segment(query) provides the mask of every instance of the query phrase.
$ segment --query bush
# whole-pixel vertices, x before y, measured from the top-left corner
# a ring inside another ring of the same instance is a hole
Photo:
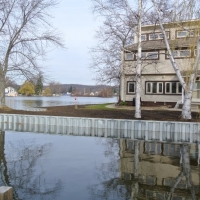
[[[125,102],[121,101],[119,104],[119,106],[127,106],[127,102]]]

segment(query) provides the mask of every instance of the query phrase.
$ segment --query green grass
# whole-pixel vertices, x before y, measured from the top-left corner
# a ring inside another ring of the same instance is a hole
[[[99,110],[112,110],[110,109],[114,110],[112,108],[108,108],[105,106],[112,104],[110,103],[105,103],[107,104],[103,104],[89,105],[85,106],[85,109]]]

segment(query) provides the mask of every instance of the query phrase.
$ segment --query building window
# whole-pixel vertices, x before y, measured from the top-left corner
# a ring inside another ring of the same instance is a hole
[[[125,60],[134,60],[134,54],[132,53],[125,53]]]
[[[158,52],[148,52],[147,54],[147,58],[150,59],[158,59]]]
[[[163,92],[163,83],[161,82],[146,82],[146,93],[149,94],[162,94]]]
[[[146,53],[144,52],[141,53],[141,58],[144,59],[146,59]]]
[[[141,41],[146,41],[147,39],[146,35],[141,35]]]
[[[135,82],[127,82],[127,87],[128,91],[127,89],[128,93],[129,94],[134,94],[135,92]]]
[[[182,93],[182,86],[180,82],[178,82],[178,93]]]
[[[178,57],[178,52],[179,51],[175,50],[173,51],[172,52],[172,56],[174,57]]]
[[[182,87],[180,83],[181,82],[166,82],[165,85],[165,93],[168,94],[181,94],[182,92]]]
[[[190,57],[191,55],[191,51],[189,50],[180,50],[180,57]]]
[[[159,40],[164,38],[164,34],[159,32],[160,33],[153,33],[149,34],[149,40]],[[169,39],[169,32],[166,32],[167,39]]]
[[[149,34],[149,40],[154,40],[158,39],[158,34]]]
[[[181,94],[182,92],[182,87],[180,83],[180,82],[173,81],[171,82],[159,82],[161,81],[155,82],[157,81],[149,82],[149,81],[145,83],[145,93],[148,94]]]
[[[191,50],[185,49],[187,50],[173,50],[172,52],[172,56],[175,58],[180,58],[191,57]],[[165,57],[169,58],[169,54],[167,51],[167,56]]]
[[[146,87],[147,85],[146,91],[147,93],[151,93],[151,83],[147,82]]]
[[[187,35],[187,31],[177,31],[177,38],[186,37]]]
[[[150,60],[159,59],[159,52],[142,52],[141,55],[141,59],[146,59]]]
[[[177,38],[189,37],[187,36],[192,37],[194,36],[194,30],[185,30],[181,31],[177,31]]]

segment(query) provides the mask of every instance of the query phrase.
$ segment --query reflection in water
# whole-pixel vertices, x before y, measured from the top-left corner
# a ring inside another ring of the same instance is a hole
[[[102,139],[102,138],[63,136],[51,134],[32,134],[32,138],[38,138],[36,141],[31,139],[28,133],[22,133],[21,139],[16,142],[13,140],[6,141],[5,132],[2,131],[0,135],[0,185],[8,185],[13,187],[15,199],[53,199],[57,200],[74,199],[85,199],[98,200],[102,199],[113,200],[159,199],[172,200],[200,199],[199,187],[200,183],[199,166],[199,149],[197,144],[192,144],[149,142],[140,140],[116,139]],[[19,133],[13,132],[15,139],[20,137]],[[49,160],[45,157],[49,154]]]
[[[197,164],[198,159],[197,150],[197,144],[188,145],[190,144],[182,144],[150,143],[142,141],[120,140],[121,155],[120,153],[121,175],[122,179],[133,182],[132,189],[132,199],[168,199],[166,200],[175,199],[197,199],[197,197],[200,197],[199,192],[199,168]],[[189,156],[193,153],[193,157]],[[138,142],[139,144],[139,152],[138,149]]]
[[[43,170],[36,170],[35,166],[37,161],[48,151],[51,146],[50,144],[40,145],[36,145],[33,140],[32,144],[26,144],[24,140],[16,145],[12,144],[14,143],[9,143],[8,147],[6,148],[6,152],[4,151],[5,147],[5,132],[1,130],[0,135],[0,174],[1,178],[0,181],[0,185],[9,186],[13,188],[13,193],[14,199],[55,199],[59,192],[62,185],[61,181],[57,180],[56,181],[48,182],[43,176]]]
[[[17,97],[6,97],[6,105],[9,107],[16,109],[25,109],[39,107],[61,106],[64,105],[74,105],[75,103],[74,97],[69,96],[51,97],[41,97],[37,96],[29,97],[19,96]],[[76,102],[78,105],[85,104],[91,104],[110,103],[116,103],[117,101],[117,97],[110,98],[90,97],[78,97],[76,101]]]
[[[117,157],[110,157],[110,164],[113,164],[110,168],[103,166],[100,169],[97,177],[99,180],[99,184],[90,187],[89,189],[91,193],[91,199],[130,199],[134,200],[145,199],[151,199],[182,200],[191,199],[193,200],[200,199],[200,194],[199,190],[200,182],[198,159],[198,144],[181,144],[163,143],[128,140],[120,139],[119,142],[119,170],[120,174],[119,177],[115,170],[118,163]],[[107,147],[111,144],[107,143]],[[108,178],[112,175],[110,179]]]

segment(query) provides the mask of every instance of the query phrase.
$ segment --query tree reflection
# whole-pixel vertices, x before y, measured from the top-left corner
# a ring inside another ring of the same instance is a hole
[[[104,146],[104,155],[109,159],[108,163],[104,163],[97,167],[98,172],[96,175],[96,179],[97,179],[99,183],[88,187],[88,189],[91,195],[91,200],[103,199],[106,200],[122,200],[120,199],[126,200],[130,200],[131,190],[131,183],[130,181],[126,183],[125,182],[125,181],[120,178],[119,177],[119,140],[113,139],[108,139],[106,140],[99,140],[99,144],[103,146]]]
[[[190,158],[189,152],[190,149],[188,144],[182,144],[180,150],[181,155],[180,159],[181,167],[181,171],[177,178],[175,179],[174,184],[170,190],[169,194],[167,199],[170,200],[173,192],[185,175],[186,181],[187,186],[189,189],[193,200],[196,200],[196,197],[194,187],[191,178]]]
[[[196,200],[200,193],[196,190],[199,183],[196,177],[193,184],[191,173],[195,176],[197,175],[199,169],[194,165],[191,171],[190,156],[190,144],[166,144],[154,142],[150,143],[142,141],[120,140],[108,140],[101,144],[105,147],[105,156],[109,158],[109,162],[103,164],[98,167],[98,173],[96,177],[99,184],[93,185],[89,188],[91,195],[91,199],[130,199],[134,200],[141,199],[164,199],[168,200],[177,199],[191,199]],[[193,145],[191,153],[194,153],[197,146]],[[179,157],[180,159],[180,166],[179,163]]]
[[[22,141],[18,142],[17,145],[10,142],[6,149],[6,154],[5,151],[5,132],[1,130],[0,135],[0,173],[2,185],[13,187],[13,191],[14,199],[55,199],[59,192],[61,188],[62,184],[60,180],[56,180],[50,181],[46,180],[43,168],[39,169],[36,165],[38,160],[44,156],[49,149],[51,144],[37,145],[33,142],[29,145]]]

